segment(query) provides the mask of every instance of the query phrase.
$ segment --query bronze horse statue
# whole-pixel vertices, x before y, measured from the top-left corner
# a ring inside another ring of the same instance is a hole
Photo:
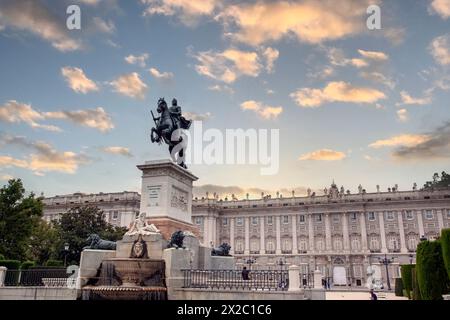
[[[183,146],[187,144],[187,137],[182,134],[182,129],[188,130],[192,122],[184,118],[181,113],[181,107],[177,105],[176,99],[173,99],[172,103],[172,107],[169,108],[164,98],[159,98],[157,106],[157,111],[160,115],[159,117],[155,117],[152,110],[151,113],[156,126],[151,129],[151,133],[150,135],[152,143],[158,142],[160,145],[162,141],[169,146],[169,151],[173,160],[175,160],[175,154],[178,153],[177,163],[183,168],[187,168],[184,162],[184,150]],[[180,143],[184,143],[182,145],[177,147]],[[173,150],[174,154],[171,154]]]

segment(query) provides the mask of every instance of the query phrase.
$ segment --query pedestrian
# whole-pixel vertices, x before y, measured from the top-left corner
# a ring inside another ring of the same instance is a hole
[[[370,289],[371,300],[377,300],[377,296],[374,292],[374,289]]]
[[[250,280],[249,275],[250,271],[244,266],[242,272],[242,279],[245,280]]]

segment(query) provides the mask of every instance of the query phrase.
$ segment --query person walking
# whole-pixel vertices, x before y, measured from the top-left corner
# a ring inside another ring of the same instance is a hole
[[[371,295],[370,299],[375,301],[377,300],[377,296],[374,292],[374,289],[370,289],[370,297]]]
[[[250,280],[249,275],[250,271],[244,266],[242,272],[242,279],[245,280]]]

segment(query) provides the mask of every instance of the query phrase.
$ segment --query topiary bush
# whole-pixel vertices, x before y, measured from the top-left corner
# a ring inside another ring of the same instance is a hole
[[[413,288],[412,291],[412,299],[415,300],[422,300],[420,293],[419,286],[416,274],[416,270],[414,267],[411,271]]]
[[[0,255],[0,261],[3,260],[5,260],[5,258],[1,253]]]
[[[412,264],[408,264],[410,265],[401,265],[401,275],[403,287],[403,289],[405,289],[407,293],[408,298],[411,299],[411,293],[413,285],[412,278],[412,269],[416,266]]]
[[[441,300],[443,294],[447,288],[448,278],[442,255],[442,250],[440,241],[424,241],[419,244],[417,248],[417,253],[416,274],[419,286],[420,294],[423,300]]]
[[[443,229],[441,233],[441,237],[440,239],[442,250],[442,254],[444,263],[449,280],[450,278],[450,229]]]
[[[21,270],[27,270],[36,265],[37,264],[33,261],[26,261],[22,263],[20,267]]]
[[[18,260],[0,260],[0,266],[4,266],[5,267],[9,270],[16,270],[20,269],[21,262]]]
[[[54,260],[50,259],[46,262],[45,266],[50,267],[62,267],[64,266],[64,262],[60,260]]]
[[[403,289],[402,278],[395,278],[395,295],[398,296],[403,296]]]

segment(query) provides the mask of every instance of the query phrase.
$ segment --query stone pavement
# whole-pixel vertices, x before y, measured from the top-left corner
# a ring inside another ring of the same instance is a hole
[[[326,300],[370,300],[370,295],[369,291],[363,292],[337,291],[326,291]],[[376,292],[379,301],[386,300],[409,300],[405,297],[401,297],[395,296],[395,293],[391,292]]]

